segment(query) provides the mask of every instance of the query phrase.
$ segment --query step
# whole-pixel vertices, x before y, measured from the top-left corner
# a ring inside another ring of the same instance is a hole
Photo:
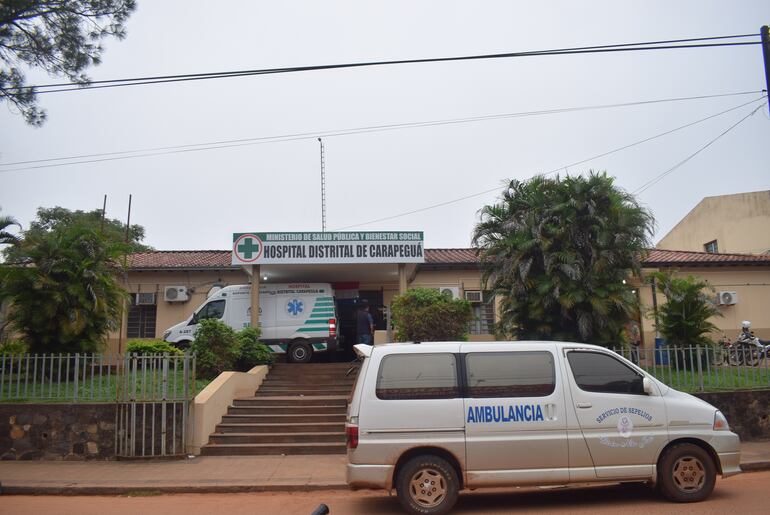
[[[271,414],[346,414],[347,408],[341,405],[335,406],[320,405],[316,406],[287,406],[281,405],[279,406],[229,406],[227,414],[231,415],[240,414],[253,414],[255,415],[262,414],[266,415]]]
[[[301,384],[308,384],[299,381],[286,379],[275,379],[267,378],[260,384],[263,386],[291,386]],[[342,379],[331,382],[322,384],[342,386],[351,387],[355,384],[355,380],[340,380]]]
[[[347,396],[333,395],[320,395],[318,396],[269,396],[259,397],[237,398],[233,400],[233,406],[268,406],[272,405],[295,406],[315,406],[319,405],[330,406],[347,406]]]
[[[336,431],[334,432],[308,432],[286,433],[237,433],[233,432],[223,433],[213,433],[209,439],[209,444],[218,445],[225,444],[274,443],[332,443],[345,444],[346,440],[346,436],[344,431]]]
[[[227,414],[222,417],[222,423],[292,423],[302,422],[310,424],[321,422],[333,422],[344,423],[346,419],[346,414],[293,414],[271,415],[233,415]]]
[[[316,389],[311,387],[298,389],[294,388],[269,389],[261,389],[255,392],[255,398],[263,396],[280,396],[291,397],[304,396],[311,397],[336,396],[347,397],[350,393],[350,391],[346,389]]]
[[[276,368],[276,369],[283,368],[328,368],[349,367],[353,366],[357,362],[354,360],[350,361],[343,361],[336,363],[275,363],[270,367],[271,369]]]
[[[260,391],[266,389],[272,390],[281,389],[300,389],[304,390],[311,389],[316,389],[320,391],[329,390],[341,390],[348,391],[352,390],[352,385],[333,383],[290,383],[288,384],[280,384],[276,385],[272,384],[262,384],[259,388]]]
[[[325,383],[346,382],[355,379],[355,376],[347,376],[343,373],[329,374],[276,374],[270,373],[266,376],[266,380],[277,380],[293,382],[321,382]]]
[[[221,423],[216,426],[216,433],[274,433],[278,432],[289,433],[314,432],[315,433],[337,432],[345,425],[338,422],[318,422],[314,423]]]
[[[299,443],[285,443],[280,445],[270,444],[232,444],[206,445],[202,447],[201,454],[211,456],[234,456],[257,455],[304,455],[327,454],[346,454],[346,445],[335,443],[311,443],[307,444]]]

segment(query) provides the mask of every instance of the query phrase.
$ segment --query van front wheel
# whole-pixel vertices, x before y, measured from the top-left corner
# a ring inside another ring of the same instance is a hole
[[[308,343],[304,342],[295,342],[290,346],[289,351],[289,361],[296,363],[306,363],[310,362],[312,355],[312,348]]]
[[[671,501],[678,502],[697,502],[706,499],[713,490],[716,480],[716,467],[709,453],[697,445],[684,443],[672,446],[661,456],[658,465],[659,488],[664,497]]]
[[[439,457],[431,455],[421,455],[409,460],[401,469],[396,480],[396,487],[399,500],[405,510],[412,514],[431,515],[439,515],[448,513],[457,501],[459,489],[459,481],[455,469],[445,460]]]

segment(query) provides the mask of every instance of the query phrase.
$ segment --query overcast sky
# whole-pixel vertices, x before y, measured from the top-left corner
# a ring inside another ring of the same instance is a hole
[[[5,104],[0,104],[0,163],[221,141],[657,99],[762,90],[765,86],[760,46],[543,57],[391,66],[260,76],[40,95],[50,118],[43,128],[31,128]],[[102,65],[89,71],[93,79],[495,53],[679,38],[754,33],[770,21],[770,1],[752,1],[460,2],[368,1],[139,1],[123,41],[108,40]],[[759,98],[758,94],[730,97],[325,137],[326,153],[328,230],[335,230],[470,195],[594,156]],[[313,135],[307,139],[18,171],[0,165],[0,207],[27,226],[38,207],[100,208],[104,194],[108,194],[108,217],[125,218],[129,193],[133,194],[132,221],[146,227],[146,242],[158,249],[229,249],[233,231],[320,231],[319,145]],[[658,222],[657,241],[705,196],[770,189],[770,121],[766,107],[638,197],[652,210]],[[663,138],[568,169],[572,175],[592,169],[605,170],[631,192],[687,157],[753,109],[747,106]],[[479,208],[497,198],[494,192],[442,207],[382,222],[358,226],[355,230],[422,230],[428,247],[468,247]],[[31,83],[52,82],[47,76],[30,73]]]

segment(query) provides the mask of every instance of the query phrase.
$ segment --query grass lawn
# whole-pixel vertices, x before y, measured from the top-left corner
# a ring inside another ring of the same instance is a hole
[[[648,366],[642,367],[648,372],[661,381],[675,389],[688,392],[770,388],[770,370],[764,360],[758,367],[742,366],[730,366],[726,365],[702,367],[701,373],[696,370],[678,370],[674,367],[664,366]]]
[[[161,399],[164,386],[160,377],[152,374],[143,374],[139,370],[135,383],[124,377],[119,380],[113,373],[104,372],[101,377],[97,374],[92,377],[87,375],[84,381],[82,376],[75,380],[52,381],[48,378],[37,378],[34,383],[31,376],[26,384],[24,376],[5,374],[0,388],[0,402],[35,402],[48,403],[77,401],[82,402],[116,402],[118,385],[122,392],[129,392],[128,398],[122,395],[123,398],[141,400]],[[169,372],[165,398],[181,400],[184,396],[183,372],[179,371],[177,373]],[[189,392],[190,399],[212,381],[208,379],[195,379],[195,392]]]

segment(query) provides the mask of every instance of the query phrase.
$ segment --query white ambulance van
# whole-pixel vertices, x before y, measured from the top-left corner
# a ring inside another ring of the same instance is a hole
[[[396,489],[403,508],[414,514],[447,514],[463,488],[578,484],[594,482],[651,482],[672,502],[702,501],[711,493],[718,473],[725,477],[739,473],[739,440],[720,411],[698,398],[670,388],[620,356],[603,348],[584,343],[523,342],[390,344],[378,346],[358,345],[354,348],[363,359],[348,411],[346,426],[348,446],[347,482],[354,488]]]
[[[262,339],[275,353],[288,353],[289,361],[305,363],[310,361],[313,353],[337,350],[337,321],[333,289],[329,283],[292,283],[260,285],[259,305]],[[186,320],[166,330],[163,336],[164,340],[181,347],[186,347],[193,341],[200,320],[212,318],[219,319],[237,331],[250,326],[251,310],[251,285],[228,285],[212,295]]]

